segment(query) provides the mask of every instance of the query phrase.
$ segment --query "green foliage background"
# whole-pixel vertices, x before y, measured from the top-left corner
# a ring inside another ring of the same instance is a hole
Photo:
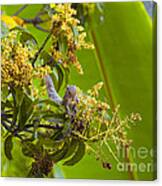
[[[153,17],[153,21],[148,15],[142,2],[128,2],[112,3],[104,3],[103,17],[103,21],[100,20],[100,16],[98,12],[95,13],[89,17],[90,23],[87,28],[89,38],[95,45],[95,51],[82,51],[78,53],[79,59],[83,67],[85,74],[82,76],[78,75],[75,70],[72,71],[69,83],[78,85],[84,90],[86,90],[97,82],[102,79],[105,85],[101,95],[107,97],[112,108],[117,104],[121,104],[121,115],[125,116],[127,114],[131,112],[139,112],[143,118],[142,122],[131,130],[129,134],[134,141],[133,146],[137,149],[142,146],[146,147],[149,149],[155,147],[156,122],[155,117],[155,97],[156,93],[155,80],[156,82],[155,73],[156,68],[155,59],[155,54],[154,31],[156,17]],[[74,178],[101,179],[130,179],[130,175],[126,172],[121,173],[116,170],[116,163],[111,156],[108,154],[111,164],[113,165],[112,170],[103,169],[99,161],[98,163],[93,156],[87,155],[77,164],[75,166],[69,167],[58,165],[55,168],[55,177]],[[18,147],[14,148],[13,155],[15,159],[9,162],[5,157],[3,153],[3,145],[2,147],[2,176],[19,176],[24,177],[27,173],[31,160],[18,153],[19,151]],[[31,5],[23,11],[19,16],[32,18],[39,9],[41,5]],[[155,173],[142,172],[135,172],[135,178],[141,180],[153,180]],[[41,45],[46,34],[32,27],[29,29]],[[9,6],[2,6],[2,10],[6,12],[7,15],[11,15],[22,5],[11,5]],[[149,157],[145,159],[141,159],[137,157],[131,161],[138,163],[143,162],[146,164],[154,160]]]

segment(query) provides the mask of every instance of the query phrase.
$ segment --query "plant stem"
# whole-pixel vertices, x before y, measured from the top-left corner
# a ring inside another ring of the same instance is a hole
[[[50,31],[50,32],[47,36],[42,45],[38,51],[35,55],[35,56],[32,62],[32,66],[34,67],[34,65],[38,57],[46,45],[52,34],[52,31]]]

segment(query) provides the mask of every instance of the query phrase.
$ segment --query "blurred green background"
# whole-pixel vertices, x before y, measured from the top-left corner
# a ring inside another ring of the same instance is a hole
[[[123,117],[132,112],[139,112],[143,119],[136,127],[129,131],[129,136],[133,141],[133,148],[134,146],[137,152],[140,147],[144,147],[149,150],[153,149],[156,150],[156,120],[155,116],[156,112],[156,107],[155,103],[156,99],[156,45],[154,38],[156,37],[154,28],[156,28],[156,6],[152,19],[148,14],[142,2],[111,2],[107,3],[104,3],[102,17],[98,11],[97,11],[89,17],[90,21],[87,29],[89,40],[93,42],[95,46],[95,51],[82,51],[78,53],[78,57],[84,69],[84,75],[80,76],[75,70],[72,70],[70,81],[71,84],[75,84],[84,90],[86,90],[93,86],[98,81],[104,81],[104,90],[102,90],[102,99],[107,99],[112,108],[119,104],[121,107],[120,112]],[[112,170],[103,169],[100,162],[97,162],[93,156],[87,154],[77,165],[70,167],[64,167],[59,163],[56,168],[56,177],[88,179],[132,179],[127,171],[121,172],[117,170],[117,165],[114,159],[108,154],[108,158],[112,165]],[[3,144],[2,146],[2,176],[10,176],[25,177],[28,171],[31,160],[23,156],[20,152],[19,147],[14,148],[13,156],[13,160],[9,162],[4,156],[3,151]],[[36,12],[40,9],[41,5],[29,5],[20,15],[20,17],[27,18],[31,18],[35,16]],[[155,177],[156,171],[143,171],[138,171],[134,173],[135,179],[144,180],[151,180]],[[132,158],[132,162],[134,162],[138,165],[143,162],[146,166],[149,163],[153,163],[154,160],[149,153],[146,158],[142,159],[136,156]],[[46,34],[30,26],[29,29],[41,45]],[[4,5],[1,9],[8,15],[12,15],[21,5]]]

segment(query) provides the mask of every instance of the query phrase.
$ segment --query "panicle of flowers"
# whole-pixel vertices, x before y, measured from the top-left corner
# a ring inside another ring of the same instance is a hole
[[[44,66],[36,67],[34,70],[33,78],[34,77],[42,79],[47,75],[51,73],[51,68],[47,65]]]
[[[36,78],[43,79],[43,77],[51,72],[50,67],[46,65],[47,66],[41,67],[42,66],[37,66],[33,68],[30,60],[32,59],[34,52],[24,44],[20,42],[20,41],[17,37],[20,31],[14,30],[10,32],[9,32],[7,36],[3,38],[1,43],[2,51],[2,85],[6,84],[15,87],[23,87],[30,86],[32,83],[33,78]]]
[[[99,97],[99,91],[102,87],[104,83],[100,82],[95,85],[89,90],[85,93],[78,88],[77,89],[77,98],[78,96],[77,110],[73,124],[74,128],[73,133],[78,136],[82,139],[90,143],[87,143],[87,149],[91,151],[95,152],[96,157],[103,161],[107,161],[102,156],[102,150],[103,146],[107,148],[117,161],[119,161],[115,154],[118,148],[123,147],[123,146],[127,147],[131,145],[132,141],[128,136],[127,132],[131,127],[131,125],[142,120],[142,119],[139,113],[132,113],[129,115],[127,115],[123,120],[120,115],[119,112],[120,105],[117,106],[113,112],[107,103],[100,100]],[[99,150],[94,151],[91,145],[91,142],[96,142],[96,140],[98,144]],[[113,144],[113,148],[112,148],[110,144]]]
[[[92,95],[91,92],[93,92],[93,90],[89,90],[86,94],[82,92],[78,87],[77,90],[77,98],[78,96],[77,112],[75,118],[74,127],[75,125],[76,129],[80,128],[80,125],[82,125],[82,129],[87,128],[87,126],[91,126],[93,131],[93,126],[94,127],[99,124],[100,124],[106,125],[108,121],[106,116],[105,118],[105,114],[107,114],[110,107],[109,106],[106,102],[102,102],[102,101],[97,99],[98,93],[96,97],[96,95]],[[95,87],[99,89],[103,86],[100,85],[103,83],[97,83],[92,89]]]
[[[80,21],[75,17],[76,13],[76,10],[72,8],[70,3],[68,4],[51,4],[51,9],[52,7],[55,11],[54,15],[52,17],[52,34],[53,45],[51,51],[55,60],[61,62],[64,67],[66,68],[72,65],[75,67],[80,74],[83,74],[83,70],[80,64],[76,55],[76,51],[84,48],[87,49],[92,49],[94,48],[93,44],[87,43],[86,40],[86,32],[85,34],[84,29],[85,28],[80,25]]]
[[[110,124],[107,129],[106,134],[104,138],[104,141],[112,141],[116,146],[116,149],[124,146],[127,147],[131,145],[132,141],[128,136],[129,135],[127,133],[130,128],[131,130],[132,124],[136,124],[136,123],[141,121],[142,119],[141,115],[138,113],[132,113],[129,115],[127,115],[123,120],[121,117],[119,111],[120,105],[118,105],[115,109],[115,110],[116,111],[112,112],[112,116]],[[109,137],[109,140],[108,139]]]
[[[98,97],[99,95],[99,91],[103,86],[103,82],[100,82],[95,85],[89,90],[88,89],[88,94],[89,94],[93,97]]]
[[[13,86],[19,86],[23,87],[31,84],[32,76],[32,72],[33,68],[31,64],[29,63],[29,59],[30,53],[27,47],[22,44],[21,42],[16,40],[16,39],[18,32],[16,31],[11,31],[8,35],[7,37],[3,38],[1,43],[2,49],[2,84],[9,84]]]

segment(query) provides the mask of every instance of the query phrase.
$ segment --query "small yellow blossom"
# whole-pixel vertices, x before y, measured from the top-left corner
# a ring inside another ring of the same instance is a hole
[[[70,3],[66,3],[68,4],[51,4],[50,7],[55,9],[55,13],[52,17],[52,26],[53,37],[52,35],[53,42],[53,46],[50,52],[54,55],[53,56],[56,61],[61,61],[64,68],[66,68],[72,65],[75,67],[79,74],[83,74],[83,70],[80,63],[79,62],[76,55],[76,51],[84,48],[85,49],[92,49],[94,48],[93,44],[85,42],[86,36],[86,32],[85,34],[84,29],[85,28],[80,25],[80,21],[75,17],[76,13],[76,10],[72,8]],[[63,37],[66,43],[64,44],[67,45],[67,52],[65,53],[58,48],[58,46],[59,42]]]
[[[95,85],[89,90],[88,89],[88,94],[92,95],[90,96],[98,97],[99,95],[99,91],[103,86],[103,82],[100,82]]]
[[[110,108],[108,104],[99,100],[95,97],[90,94],[91,92],[87,94],[83,93],[78,87],[77,89],[77,96],[79,101],[77,105],[77,113],[76,115],[74,124],[76,127],[82,123],[83,127],[87,128],[85,127],[88,125],[92,125],[96,123],[99,125],[99,124],[103,124],[104,125],[108,123],[107,121],[107,117],[104,116],[107,115],[108,109]],[[103,83],[99,83],[93,87],[92,90],[95,86],[96,89],[100,89],[102,87]]]
[[[29,50],[18,41],[16,41],[16,36],[17,38],[18,31],[11,31],[6,38],[2,39],[1,46],[2,44],[2,84],[9,84],[13,86],[20,86],[22,87],[27,86],[31,84],[32,74],[33,67],[32,66],[29,62]]]
[[[43,67],[37,67],[34,69],[34,73],[33,77],[36,77],[42,79],[47,75],[51,73],[51,70],[49,66],[47,65]]]
[[[24,87],[28,86],[29,87],[32,83],[33,78],[37,77],[38,78],[43,79],[45,75],[49,74],[51,71],[49,66],[41,67],[34,67],[33,69],[30,59],[33,54],[31,54],[32,52],[30,48],[30,50],[23,44],[18,40],[16,39],[19,32],[15,30],[10,32],[9,33],[5,38],[3,38],[1,43],[2,49],[2,66],[1,64],[2,70],[2,85],[7,84],[16,87]]]

